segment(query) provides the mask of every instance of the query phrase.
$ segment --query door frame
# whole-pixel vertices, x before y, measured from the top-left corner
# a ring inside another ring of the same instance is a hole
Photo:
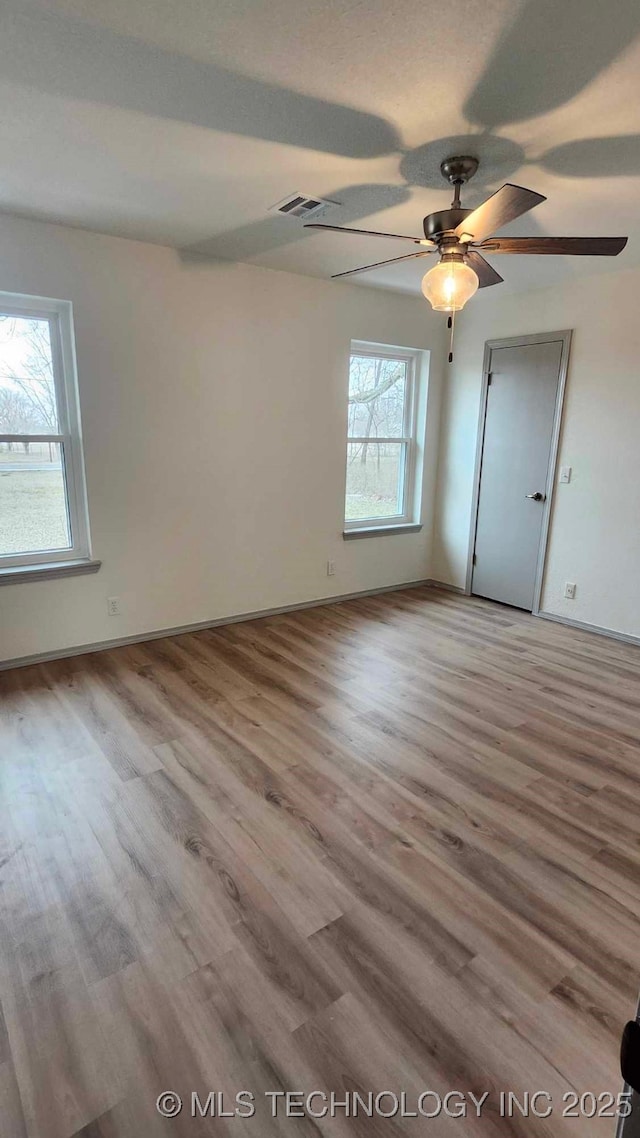
[[[539,615],[546,560],[550,521],[553,503],[564,399],[572,336],[572,330],[564,330],[556,332],[529,334],[489,340],[485,341],[473,487],[472,509],[468,548],[467,569],[464,593],[470,596],[472,592],[473,558],[475,548],[488,398],[491,351],[504,347],[516,347],[544,343],[561,342],[562,346],[551,442],[545,489],[546,498],[543,509],[543,515],[536,569],[532,614]]]

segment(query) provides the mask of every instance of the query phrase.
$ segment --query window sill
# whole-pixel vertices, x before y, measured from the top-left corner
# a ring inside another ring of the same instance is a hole
[[[83,559],[18,566],[0,569],[0,586],[42,580],[96,573],[101,568],[101,560]]]
[[[350,540],[387,535],[419,532],[422,528],[422,523],[402,523],[396,525],[378,526],[362,528],[356,528],[343,531],[343,540]]]

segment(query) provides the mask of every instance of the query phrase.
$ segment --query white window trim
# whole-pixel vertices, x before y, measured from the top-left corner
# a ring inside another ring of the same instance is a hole
[[[356,355],[377,359],[405,360],[407,365],[407,396],[405,400],[403,435],[390,438],[376,437],[364,438],[347,435],[347,454],[350,443],[399,443],[405,446],[405,460],[402,466],[402,512],[390,516],[353,519],[344,519],[344,537],[366,536],[386,532],[416,532],[421,527],[417,514],[419,503],[415,488],[417,455],[418,450],[416,432],[418,417],[418,406],[420,371],[422,352],[414,349],[398,348],[388,345],[379,345],[368,342],[352,341],[349,356]]]
[[[58,417],[58,433],[48,433],[21,435],[0,434],[0,442],[51,442],[60,444],[67,490],[68,515],[72,544],[69,549],[40,550],[32,553],[0,555],[0,584],[46,577],[97,571],[101,563],[92,559],[78,389],[72,304],[64,300],[0,292],[0,313],[12,316],[47,320],[49,324],[53,371]]]

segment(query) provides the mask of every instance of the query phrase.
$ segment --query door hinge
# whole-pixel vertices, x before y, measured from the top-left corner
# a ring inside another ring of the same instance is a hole
[[[492,374],[490,371],[487,376],[487,387],[490,387],[492,383]]]
[[[475,566],[477,562],[477,555],[474,553],[472,557],[472,565],[474,565]]]

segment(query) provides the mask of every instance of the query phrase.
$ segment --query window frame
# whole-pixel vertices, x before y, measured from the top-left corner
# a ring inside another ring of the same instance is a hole
[[[390,530],[406,527],[415,528],[418,524],[416,513],[417,499],[415,483],[418,445],[417,440],[418,406],[421,353],[418,349],[403,348],[352,340],[349,355],[349,372],[353,355],[377,359],[403,360],[406,366],[406,391],[404,412],[403,435],[394,437],[365,437],[346,435],[346,451],[347,461],[350,444],[372,444],[385,443],[402,444],[404,451],[404,460],[401,472],[401,487],[402,511],[392,515],[353,519],[346,519],[346,478],[343,515],[343,531],[346,536],[355,535],[359,532],[368,532]]]
[[[0,314],[20,318],[46,320],[49,326],[53,377],[58,423],[58,433],[10,434],[0,433],[0,443],[49,442],[59,444],[66,492],[66,505],[71,544],[67,549],[45,549],[18,554],[0,554],[0,579],[14,580],[23,571],[25,576],[41,576],[36,571],[46,569],[77,571],[79,567],[87,566],[91,572],[100,567],[98,562],[91,561],[91,547],[77,376],[72,304],[68,301],[4,292],[0,292]]]

